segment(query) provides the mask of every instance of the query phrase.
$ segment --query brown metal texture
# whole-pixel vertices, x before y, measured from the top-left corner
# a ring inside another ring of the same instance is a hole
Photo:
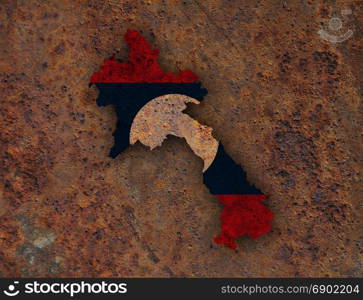
[[[362,276],[362,191],[363,1],[208,0],[198,1],[34,0],[0,0],[0,276],[75,277],[259,277]],[[96,104],[97,88],[88,86],[90,75],[98,70],[104,59],[114,54],[121,60],[127,59],[127,48],[122,38],[127,28],[140,30],[153,47],[160,49],[160,64],[169,73],[189,68],[200,77],[208,94],[200,105],[190,104],[187,113],[197,121],[212,128],[214,137],[223,143],[228,152],[247,172],[249,181],[271,197],[266,203],[275,214],[272,232],[256,240],[245,237],[239,239],[237,251],[212,243],[219,231],[221,206],[202,183],[202,162],[182,139],[170,136],[158,147],[151,151],[140,144],[131,147],[114,159],[108,158],[116,117],[113,107],[100,108]],[[335,15],[344,21],[338,35],[351,28],[353,35],[342,43],[324,41],[317,32],[322,29],[329,31],[328,22]],[[340,15],[343,9],[351,9],[351,14]]]

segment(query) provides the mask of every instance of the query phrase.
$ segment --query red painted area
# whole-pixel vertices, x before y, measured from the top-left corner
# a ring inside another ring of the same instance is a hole
[[[199,77],[190,70],[183,70],[177,75],[163,71],[158,63],[158,59],[159,49],[152,49],[151,46],[138,31],[128,29],[125,35],[125,40],[129,47],[129,56],[127,62],[118,62],[114,57],[105,60],[99,71],[95,73],[91,76],[90,83],[190,83],[199,81]]]
[[[274,215],[267,207],[263,205],[263,201],[267,199],[267,196],[260,194],[262,195],[217,195],[217,200],[225,205],[221,215],[221,234],[213,240],[218,244],[223,244],[231,248],[235,249],[237,246],[235,239],[241,236],[248,235],[255,239],[271,230],[270,222],[272,221]]]

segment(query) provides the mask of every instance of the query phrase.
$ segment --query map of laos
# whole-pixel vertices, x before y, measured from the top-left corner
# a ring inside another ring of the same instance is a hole
[[[164,72],[158,64],[159,51],[151,46],[138,31],[128,30],[125,35],[125,40],[129,48],[128,62],[119,62],[114,57],[105,60],[99,71],[91,75],[90,84],[95,84],[99,91],[97,102],[98,106],[114,105],[118,119],[114,135],[114,143],[109,155],[114,158],[138,141],[151,150],[162,145],[168,135],[184,138],[194,153],[203,160],[203,181],[205,185],[224,207],[220,217],[221,223],[221,233],[213,240],[218,244],[223,244],[231,248],[236,248],[236,238],[247,235],[255,239],[271,230],[271,222],[274,214],[262,203],[268,198],[260,190],[248,182],[244,171],[226,152],[222,144],[213,137],[212,128],[199,123],[184,112],[187,103],[199,104],[207,93],[207,89],[203,88],[199,77],[190,70],[184,70],[177,74]]]

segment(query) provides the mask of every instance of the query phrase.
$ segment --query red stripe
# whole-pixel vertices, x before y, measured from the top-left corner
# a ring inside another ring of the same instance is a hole
[[[271,222],[274,216],[274,214],[263,203],[268,197],[262,194],[256,195],[238,195],[234,194],[232,195],[218,194],[216,199],[225,206],[220,217],[221,223],[221,234],[213,240],[218,244],[223,244],[231,248],[235,249],[237,246],[235,239],[241,236],[248,235],[255,239],[271,230]]]
[[[98,72],[95,73],[91,76],[90,83],[191,83],[199,81],[199,77],[190,70],[184,70],[180,72],[177,75],[163,71],[158,62],[159,49],[152,49],[151,46],[137,30],[127,30],[125,36],[125,40],[129,47],[129,53],[128,62],[118,62],[114,57],[104,60],[103,64]]]

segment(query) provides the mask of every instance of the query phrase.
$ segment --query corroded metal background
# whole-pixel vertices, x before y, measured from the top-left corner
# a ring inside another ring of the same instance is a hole
[[[160,1],[0,0],[0,69],[1,75],[0,130],[0,276],[239,276],[362,276],[362,149],[363,1],[308,1],[256,0]],[[127,28],[140,29],[152,45],[160,49],[160,62],[166,71],[176,72],[181,69],[189,68],[199,75],[209,92],[203,103],[188,109],[190,116],[215,129],[213,133],[235,160],[245,168],[251,181],[271,197],[267,204],[276,215],[273,232],[255,240],[241,237],[236,251],[212,243],[212,238],[218,234],[220,206],[202,183],[202,162],[181,138],[171,137],[152,152],[138,143],[113,160],[107,156],[112,143],[116,117],[112,107],[102,108],[96,106],[97,88],[87,86],[90,75],[98,69],[104,59],[114,53],[122,60],[128,55],[123,36]],[[352,9],[352,14],[344,18],[344,26],[354,31],[354,36],[339,45],[330,44],[319,39],[317,31],[325,27],[331,17],[346,8]]]

